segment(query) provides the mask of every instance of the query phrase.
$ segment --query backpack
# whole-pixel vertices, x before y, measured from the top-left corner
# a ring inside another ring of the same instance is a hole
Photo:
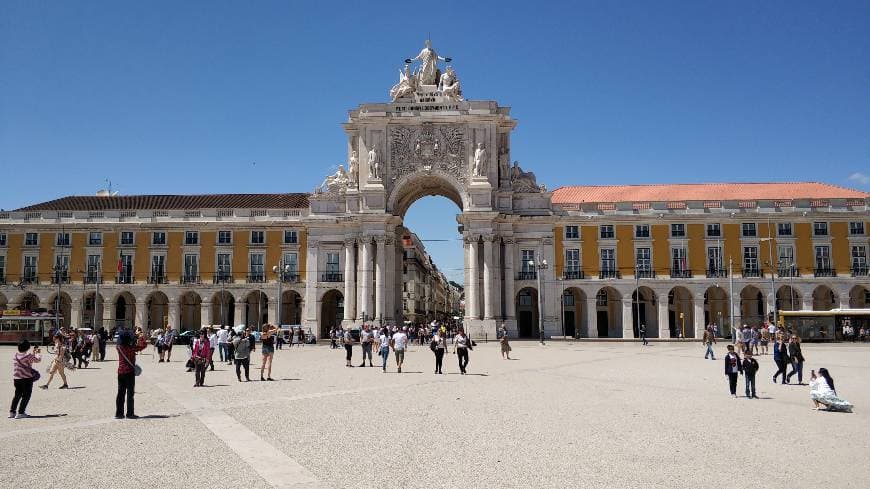
[[[436,352],[437,348],[437,341],[433,339],[430,343],[430,349],[433,353]]]

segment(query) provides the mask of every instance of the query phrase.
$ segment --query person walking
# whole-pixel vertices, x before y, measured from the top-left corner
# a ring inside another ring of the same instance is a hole
[[[382,372],[386,372],[387,361],[389,355],[391,342],[391,338],[387,329],[388,328],[382,328],[380,332],[379,341],[379,354],[382,359]]]
[[[461,375],[466,375],[466,369],[469,362],[469,351],[471,348],[471,342],[465,334],[463,329],[460,328],[454,338],[454,354],[457,354],[458,362]]]
[[[435,374],[443,374],[442,368],[443,366],[443,360],[447,347],[446,338],[436,332],[431,341],[430,346],[435,356]]]
[[[209,342],[210,350],[210,355],[208,361],[209,366],[211,371],[214,371],[214,363],[213,359],[214,353],[218,348],[218,340],[216,331],[213,328],[209,327],[207,337]]]
[[[706,347],[705,357],[703,358],[707,359],[708,357],[715,361],[715,354],[713,350],[713,344],[716,343],[714,335],[710,328],[704,329],[703,338],[703,342]]]
[[[372,358],[373,340],[373,336],[371,331],[369,325],[364,325],[360,335],[361,336],[362,362],[359,367],[365,367],[366,357],[368,357],[369,367],[373,367]]]
[[[202,329],[197,339],[193,340],[191,351],[191,360],[193,363],[195,371],[195,382],[194,387],[204,386],[205,374],[209,364],[211,353],[211,344],[206,330]]]
[[[751,350],[746,352],[742,364],[742,371],[744,375],[745,383],[745,394],[746,398],[758,399],[756,392],[756,374],[759,369],[759,364],[753,357]]]
[[[219,358],[221,362],[227,362],[229,359],[228,342],[229,344],[229,331],[226,327],[221,327],[217,333],[217,342],[219,354]]]
[[[801,342],[800,337],[796,335],[792,335],[788,347],[789,356],[791,361],[792,370],[786,377],[786,382],[789,383],[792,376],[797,373],[799,385],[803,385],[802,378],[803,365],[805,360],[801,350]]]
[[[735,398],[738,397],[736,393],[737,379],[743,368],[741,360],[738,354],[736,353],[733,345],[727,345],[727,352],[725,356],[725,374],[729,381],[729,387],[731,395]]]
[[[100,327],[98,332],[99,340],[99,357],[101,362],[105,361],[106,351],[106,347],[108,340],[108,333],[104,327]]]
[[[57,332],[54,337],[55,356],[49,367],[49,377],[46,383],[39,387],[44,390],[48,388],[52,381],[55,374],[59,375],[63,383],[59,388],[62,389],[67,389],[68,387],[67,379],[65,373],[67,348],[65,338],[63,332]]]
[[[249,373],[250,365],[251,339],[247,330],[244,330],[233,339],[232,345],[233,345],[235,368],[238,381],[241,382],[241,369],[244,368],[246,382],[250,382]]]
[[[262,344],[261,350],[262,354],[262,358],[260,370],[260,381],[274,381],[271,377],[271,371],[275,348],[275,340],[279,329],[273,325],[265,325],[265,331],[263,332],[261,340]],[[264,370],[266,372],[266,376],[264,379]]]
[[[786,372],[789,361],[789,356],[787,344],[784,339],[780,336],[774,344],[773,351],[774,362],[775,362],[778,368],[777,372],[773,376],[773,383],[776,383],[778,377],[781,373],[782,377],[782,384],[788,383]]]
[[[391,343],[396,359],[398,373],[402,373],[402,368],[405,357],[405,352],[408,342],[407,328],[406,326],[399,330],[392,336]]]
[[[118,353],[118,388],[116,400],[115,420],[124,418],[126,400],[126,418],[131,420],[139,417],[135,414],[134,403],[136,368],[136,354],[147,347],[146,338],[142,334],[135,335],[128,330],[123,330],[119,336],[116,348]]]
[[[33,345],[32,351],[28,352],[32,347],[28,340],[24,339],[17,344],[17,352],[13,357],[13,374],[14,394],[11,405],[9,414],[9,418],[23,419],[30,417],[25,411],[32,395],[33,385],[39,378],[39,372],[32,367],[32,364],[41,362],[40,350],[38,346]]]
[[[504,324],[502,324],[499,333],[500,348],[502,357],[504,359],[510,360],[510,353],[512,349],[509,343],[509,338],[508,333]]]

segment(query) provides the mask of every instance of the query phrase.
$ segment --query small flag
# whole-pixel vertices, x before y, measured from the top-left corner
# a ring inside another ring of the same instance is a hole
[[[118,273],[122,273],[123,271],[123,265],[122,254],[119,258],[117,268]]]

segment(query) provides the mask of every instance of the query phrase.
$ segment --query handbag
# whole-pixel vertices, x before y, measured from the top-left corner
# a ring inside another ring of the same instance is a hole
[[[130,361],[122,351],[118,347],[118,352],[124,359],[129,364],[133,367],[134,376],[140,376],[142,372],[142,368],[137,364],[134,363]]]
[[[27,366],[22,362],[21,362],[20,358],[16,357],[16,361],[22,366],[26,366],[29,370],[31,375],[30,379],[34,382],[38,381],[41,377],[41,375],[39,371],[35,369],[31,366]]]

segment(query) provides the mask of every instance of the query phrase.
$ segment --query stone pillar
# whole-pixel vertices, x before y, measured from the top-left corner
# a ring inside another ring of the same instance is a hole
[[[467,316],[471,319],[476,319],[479,317],[478,308],[478,287],[479,281],[478,262],[477,237],[468,237],[469,251],[467,261],[467,267],[469,270],[469,281],[466,287],[466,300]]]
[[[234,309],[234,315],[232,327],[242,324],[246,324],[246,301],[236,301]]]
[[[386,286],[385,282],[386,272],[386,258],[385,245],[386,239],[383,235],[376,237],[376,260],[375,271],[376,275],[375,294],[375,319],[384,319],[388,316],[385,310],[386,301],[385,303]]]
[[[850,296],[848,291],[841,291],[839,294],[839,308],[842,309],[848,309],[850,304]]]
[[[306,256],[306,284],[304,302],[304,318],[305,325],[315,331],[319,331],[317,321],[317,310],[318,302],[317,298],[318,270],[318,255],[319,243],[317,240],[309,238],[307,245]],[[237,318],[241,316],[244,306],[237,301],[235,309],[235,314]],[[240,324],[237,319],[236,324]]]
[[[202,325],[211,325],[216,323],[211,317],[211,302],[202,301],[200,307],[200,321]]]
[[[108,319],[108,324],[103,324],[107,330],[110,330],[116,326],[116,309],[114,301],[104,301],[103,306],[104,316]]]
[[[396,270],[395,263],[396,257],[395,248],[395,241],[392,237],[388,237],[385,241],[384,248],[385,257],[384,261],[385,265],[384,273],[383,302],[384,303],[383,314],[384,321],[395,322],[397,314],[395,308],[396,295],[395,292],[402,280],[396,280]]]
[[[493,244],[493,266],[492,264],[493,282],[492,289],[494,317],[503,321],[504,317],[504,312],[502,306],[502,294],[504,290],[502,270],[501,237],[495,237]]]
[[[345,249],[344,296],[344,321],[349,322],[353,321],[356,317],[356,288],[354,272],[356,267],[355,258],[355,253],[354,246],[355,240],[347,238],[344,242]]]
[[[169,298],[168,305],[168,327],[177,331],[180,331],[180,312],[181,302],[174,298]]]
[[[515,317],[515,309],[516,303],[514,282],[515,278],[514,265],[513,267],[515,252],[514,239],[505,239],[505,247],[503,277],[504,290],[505,310],[506,320],[513,320]]]
[[[812,311],[814,302],[813,297],[811,292],[806,294],[802,297],[802,308],[803,310]]]
[[[623,339],[630,339],[635,338],[633,324],[633,314],[634,302],[631,294],[626,298],[622,298],[622,335]]]
[[[373,246],[370,238],[366,238],[361,244],[361,258],[358,267],[360,279],[359,316],[360,320],[367,318],[370,320],[374,315],[374,309],[372,299],[372,291],[371,291],[373,271]]]
[[[590,299],[587,298],[585,311],[587,316],[587,334],[589,338],[598,338],[597,319],[597,302],[594,297]]]
[[[280,320],[277,316],[277,311],[278,301],[273,299],[268,301],[267,306],[267,318],[264,324],[267,323],[278,325],[280,324]]]
[[[81,320],[81,309],[82,305],[81,300],[76,298],[71,300],[70,316],[67,320],[66,324],[74,326],[80,326]],[[19,305],[11,303],[6,306],[12,309]]]
[[[667,293],[658,295],[657,310],[658,308],[658,318],[659,338],[664,339],[670,338],[669,319],[669,306]]]
[[[694,338],[698,339],[703,338],[703,334],[706,327],[704,315],[704,298],[702,293],[700,296],[696,296],[694,302],[693,320],[694,322]]]
[[[493,246],[494,236],[485,236],[483,241],[484,247],[483,283],[484,319],[494,319],[494,294],[495,288],[493,283],[494,279]]]

